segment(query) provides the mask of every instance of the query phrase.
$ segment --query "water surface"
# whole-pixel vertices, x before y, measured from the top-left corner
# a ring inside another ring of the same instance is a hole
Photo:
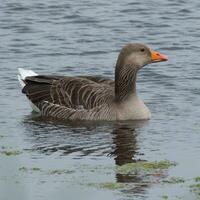
[[[1,110],[0,115],[0,188],[1,198],[5,200],[16,199],[26,200],[65,199],[107,199],[112,200],[125,199],[162,199],[166,197],[177,199],[195,199],[199,197],[190,188],[193,178],[200,175],[200,162],[199,158],[200,146],[199,142],[200,96],[199,80],[200,68],[200,33],[200,2],[196,0],[191,2],[183,0],[149,1],[89,1],[55,1],[51,0],[39,1],[10,1],[6,0],[1,3],[0,12],[0,106]],[[152,118],[149,122],[101,123],[66,123],[41,118],[32,114],[26,99],[21,93],[16,76],[18,67],[31,69],[41,74],[91,75],[96,74],[112,77],[117,56],[120,49],[124,44],[131,41],[137,41],[146,43],[156,50],[168,55],[170,61],[150,65],[141,70],[138,76],[138,91],[140,96],[152,111]],[[177,165],[161,172],[159,177],[147,181],[145,177],[140,175],[120,174],[116,171],[116,167],[127,163],[143,161],[164,161],[177,162]],[[128,183],[129,187],[114,189],[103,188],[98,186],[105,183]],[[164,184],[163,180],[171,177],[181,177],[186,181],[182,184]],[[10,156],[5,155],[5,151],[15,154]]]

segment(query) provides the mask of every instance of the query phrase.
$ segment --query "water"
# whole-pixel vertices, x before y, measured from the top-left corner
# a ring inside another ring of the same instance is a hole
[[[0,109],[0,143],[1,147],[0,162],[0,189],[1,199],[41,200],[68,199],[107,199],[112,200],[125,199],[161,199],[167,196],[174,199],[195,199],[199,197],[189,187],[194,177],[199,176],[200,162],[199,158],[200,146],[199,142],[200,96],[199,88],[200,60],[200,2],[196,0],[191,2],[183,0],[149,1],[90,1],[55,1],[51,0],[39,1],[6,1],[1,2],[0,11]],[[140,96],[152,111],[152,118],[149,122],[103,123],[66,123],[42,119],[32,114],[25,97],[21,94],[16,76],[18,67],[32,69],[40,74],[64,74],[69,75],[98,74],[113,77],[114,67],[119,50],[126,43],[132,41],[138,41],[149,44],[152,48],[168,55],[170,61],[150,65],[141,70],[138,77],[138,91]],[[161,184],[163,177],[155,181],[145,181],[145,177],[118,174],[114,167],[140,160],[153,161],[169,160],[177,163],[177,167],[171,167],[163,172],[164,178],[175,177],[181,177],[185,179],[185,184]],[[99,184],[111,182],[116,183],[129,183],[132,189],[107,189],[95,186]],[[6,156],[2,152],[6,150],[18,151],[19,155]]]

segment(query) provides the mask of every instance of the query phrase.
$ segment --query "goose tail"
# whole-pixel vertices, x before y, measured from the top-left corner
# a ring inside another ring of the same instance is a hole
[[[17,75],[18,79],[19,82],[22,89],[23,89],[26,84],[25,79],[26,77],[31,76],[35,76],[39,75],[34,72],[35,71],[30,70],[26,70],[22,68],[18,68],[18,70],[19,74]],[[38,112],[40,112],[39,108],[35,105],[29,100],[30,106],[32,107],[33,111]]]
[[[25,80],[26,77],[30,76],[34,76],[39,75],[34,72],[35,71],[30,70],[26,70],[22,68],[18,68],[18,70],[19,74],[17,75],[21,88],[22,88],[26,85]]]

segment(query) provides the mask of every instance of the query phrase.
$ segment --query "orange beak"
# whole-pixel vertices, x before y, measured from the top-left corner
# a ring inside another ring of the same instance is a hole
[[[168,60],[167,56],[164,55],[159,53],[160,52],[158,52],[151,50],[151,61],[152,63],[159,62],[167,61]]]

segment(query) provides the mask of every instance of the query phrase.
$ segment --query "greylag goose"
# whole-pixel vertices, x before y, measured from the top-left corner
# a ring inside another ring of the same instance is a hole
[[[22,91],[28,98],[34,111],[38,112],[43,116],[47,116],[61,119],[70,120],[141,120],[150,119],[151,114],[149,110],[138,96],[136,92],[136,77],[138,70],[148,64],[163,61],[167,61],[167,57],[164,55],[152,50],[144,44],[136,43],[129,43],[122,48],[117,60],[115,70],[115,80],[98,76],[79,76],[75,77],[61,76],[38,75],[34,72],[30,70],[19,69],[19,73],[18,78],[22,87]]]

